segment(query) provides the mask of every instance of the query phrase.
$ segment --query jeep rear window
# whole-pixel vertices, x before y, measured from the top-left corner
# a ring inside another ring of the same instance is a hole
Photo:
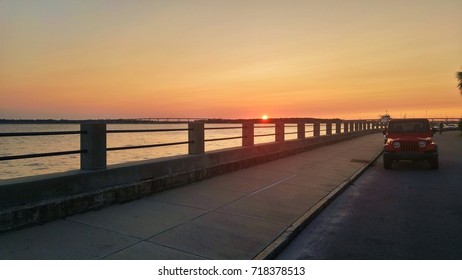
[[[389,124],[388,132],[392,132],[396,133],[417,132],[425,132],[429,130],[429,124],[426,122],[393,122]]]

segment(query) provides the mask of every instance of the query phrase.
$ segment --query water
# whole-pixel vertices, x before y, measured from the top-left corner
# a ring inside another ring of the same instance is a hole
[[[66,135],[15,137],[0,137],[0,156],[6,156],[52,152],[76,150],[80,150],[80,135]],[[0,161],[0,180],[28,176],[76,170],[80,168],[80,154],[5,161]],[[109,133],[107,137],[107,147],[122,147],[188,141],[188,131],[183,131],[173,132],[113,133]],[[107,162],[109,166],[115,164],[188,154],[188,145],[180,145],[118,151],[110,151],[107,155]],[[0,132],[38,132],[61,131],[80,131],[80,125],[76,124],[0,124]],[[242,133],[241,124],[206,124],[205,139],[212,139],[234,137],[240,137]],[[186,129],[188,124],[109,124],[106,129],[111,130],[173,129]],[[235,139],[231,140],[205,142],[205,151],[209,151],[242,146],[242,139]],[[270,124],[266,125],[258,124],[258,127],[265,126],[269,128],[255,128],[255,135],[262,134],[274,134],[274,125]],[[296,125],[287,123],[285,140],[296,139]],[[255,144],[274,142],[275,136],[255,137]],[[207,128],[215,128],[219,127],[240,127],[236,129],[207,130]],[[307,125],[306,130],[311,131],[313,126]],[[313,135],[308,132],[307,137]]]

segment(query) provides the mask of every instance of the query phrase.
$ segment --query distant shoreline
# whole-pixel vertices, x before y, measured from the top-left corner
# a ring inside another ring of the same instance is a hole
[[[79,120],[59,119],[0,119],[0,124],[70,124],[93,123],[120,124],[175,124],[195,122],[214,123],[243,123],[247,122],[254,123],[275,123],[279,122],[290,123],[298,123],[303,122],[307,123],[320,122],[354,121],[353,119],[344,119],[336,118],[332,119],[307,117],[305,118],[271,118],[266,120],[258,119],[231,119],[209,118],[151,118],[129,119],[85,119]],[[462,118],[427,118],[433,122],[437,121],[454,122],[459,122]],[[381,121],[378,117],[377,119],[361,119],[364,121]]]
[[[327,120],[332,121],[341,120],[339,119],[328,119],[306,118],[274,118],[266,120],[258,119],[220,119],[178,118],[152,118],[148,119],[95,119],[77,120],[59,119],[61,120],[53,119],[0,119],[0,124],[76,124],[92,122],[111,124],[168,124],[183,123],[194,122],[217,123],[241,123],[245,122],[262,123],[273,123],[281,121],[288,122],[294,122],[292,123],[301,122],[326,121]]]
[[[82,123],[95,122],[113,124],[134,124],[157,123],[182,123],[182,121],[165,121],[143,120],[119,119],[95,119],[75,120],[71,120],[63,119],[59,120],[51,119],[0,119],[0,124],[78,124]]]

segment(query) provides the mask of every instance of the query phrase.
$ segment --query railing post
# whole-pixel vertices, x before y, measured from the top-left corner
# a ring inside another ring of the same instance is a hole
[[[332,122],[326,122],[326,135],[332,135]]]
[[[191,155],[203,154],[205,151],[205,140],[204,123],[200,122],[190,122],[192,123],[188,123],[188,130],[189,128],[188,135],[189,139],[188,152]]]
[[[354,130],[355,123],[354,122],[350,122],[350,132],[353,132]]]
[[[275,126],[275,141],[278,142],[284,142],[285,138],[285,124],[283,123],[276,123]]]
[[[302,139],[306,138],[305,131],[305,123],[297,123],[297,137],[298,139]]]
[[[313,123],[313,136],[320,136],[320,124],[318,121],[317,123]]]
[[[242,128],[242,146],[253,146],[254,144],[254,123],[243,123]]]
[[[81,150],[87,150],[81,153],[80,168],[83,170],[92,170],[105,169],[107,166],[107,155],[106,157],[107,149],[107,144],[106,123],[81,123],[81,137],[80,142],[81,146]]]
[[[345,133],[349,132],[349,122],[345,122],[344,125],[344,131]]]
[[[336,122],[336,134],[341,134],[341,122]]]

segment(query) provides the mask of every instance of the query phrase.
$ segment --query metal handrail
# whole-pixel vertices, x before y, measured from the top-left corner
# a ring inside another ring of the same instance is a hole
[[[268,126],[254,126],[254,128],[265,128],[263,129],[271,128],[275,128],[275,125],[272,125]]]
[[[70,151],[50,152],[46,153],[26,154],[19,155],[5,156],[0,157],[0,161],[14,160],[36,158],[68,155],[86,153],[88,150],[72,150]],[[52,132],[24,132],[4,133],[0,133],[0,137],[14,137],[37,136],[64,135],[86,134],[86,131],[56,131]],[[133,149],[146,148],[168,146],[178,145],[185,144],[190,144],[189,140],[184,142],[166,143],[159,144],[145,145],[139,146],[117,147],[106,148],[107,151],[112,151]],[[127,133],[150,132],[162,132],[183,131],[187,131],[190,129],[152,129],[150,130],[107,130],[107,133]]]
[[[284,135],[298,134],[298,132],[288,132],[283,134],[286,134]]]
[[[269,136],[273,136],[277,135],[274,133],[272,134],[262,134],[254,135],[254,137],[261,137]]]
[[[21,159],[36,158],[44,157],[57,156],[86,153],[88,151],[86,150],[72,150],[72,151],[52,152],[48,153],[28,154],[21,155],[7,156],[0,157],[0,161],[13,160]]]
[[[191,141],[185,141],[183,142],[178,142],[166,143],[154,144],[144,145],[134,146],[116,147],[112,147],[105,149],[108,151],[128,150],[133,149],[138,149],[147,148],[160,147],[167,146],[180,145],[194,143]]]
[[[67,155],[86,153],[89,151],[85,150],[72,150],[70,151],[50,152],[46,153],[26,154],[20,155],[4,156],[0,157],[0,161],[14,160],[36,158]],[[87,132],[83,130],[79,131],[63,131],[41,132],[22,132],[0,133],[0,137],[15,137],[38,136],[63,135],[77,135],[86,134]],[[185,142],[164,143],[160,144],[142,145],[138,146],[116,147],[107,148],[106,151],[113,151],[135,149],[157,147],[169,146],[186,144],[190,144],[190,141],[183,141]],[[186,128],[184,129],[154,129],[132,130],[107,130],[106,133],[132,133],[155,132],[165,132],[184,131],[188,131],[191,129]]]
[[[211,127],[209,128],[204,128],[204,130],[219,130],[234,129],[242,129],[242,127]]]
[[[59,135],[86,134],[86,131],[54,131],[52,132],[24,132],[4,133],[0,133],[0,137],[14,137],[33,136],[40,136]]]
[[[105,132],[110,133],[133,133],[152,132],[171,132],[188,131],[191,129],[185,128],[183,129],[153,129],[135,130],[108,130]]]
[[[231,137],[221,138],[205,139],[204,142],[220,141],[227,140],[241,139],[245,138],[242,136],[238,136],[234,137]]]

